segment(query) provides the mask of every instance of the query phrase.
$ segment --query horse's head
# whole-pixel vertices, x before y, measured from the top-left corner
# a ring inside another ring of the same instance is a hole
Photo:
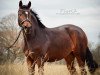
[[[30,13],[31,2],[29,1],[30,2],[26,5],[23,5],[22,1],[20,1],[19,4],[18,17],[18,22],[20,27],[31,27],[32,23],[31,25],[31,11]]]

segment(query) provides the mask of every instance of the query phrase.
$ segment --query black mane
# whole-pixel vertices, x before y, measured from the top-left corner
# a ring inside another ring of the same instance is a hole
[[[44,28],[46,27],[42,24],[42,23],[40,19],[41,18],[39,18],[37,13],[31,9],[31,11],[30,11],[36,18],[38,22],[39,27]]]

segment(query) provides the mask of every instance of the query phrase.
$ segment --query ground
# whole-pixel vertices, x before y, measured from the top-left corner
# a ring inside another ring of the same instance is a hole
[[[22,64],[20,63],[16,63],[18,64],[10,64],[0,65],[0,75],[28,75],[27,67],[26,63]],[[44,71],[45,75],[69,75],[68,69],[67,69],[66,65],[62,65],[52,64],[45,64],[44,70],[46,71]],[[100,75],[100,69],[99,69],[95,75]],[[77,70],[79,74],[80,75],[80,72],[78,66],[76,66]],[[36,67],[36,74],[34,75],[38,75],[37,65]],[[88,74],[89,75],[90,75],[89,71]],[[88,71],[87,67],[86,68]]]

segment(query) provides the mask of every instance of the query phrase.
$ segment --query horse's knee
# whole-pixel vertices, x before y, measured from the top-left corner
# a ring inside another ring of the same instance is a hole
[[[87,75],[87,71],[86,71],[85,67],[80,67],[81,75]]]
[[[44,75],[44,70],[43,66],[41,67],[39,67],[38,70],[39,75]]]
[[[69,64],[67,64],[67,67],[70,73],[70,75],[77,75],[77,73],[76,69],[74,65],[74,61],[73,61]]]
[[[76,72],[76,68],[75,68],[70,65],[69,67],[68,65],[68,69],[70,73],[70,75],[78,75],[77,70]]]
[[[32,68],[28,68],[29,74],[30,75],[34,75],[35,74],[35,70]]]

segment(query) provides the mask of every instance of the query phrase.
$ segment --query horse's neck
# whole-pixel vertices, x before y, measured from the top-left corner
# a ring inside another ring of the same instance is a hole
[[[31,33],[29,34],[25,34],[24,38],[24,42],[26,45],[31,44],[32,44],[36,43],[37,39],[40,40],[42,39],[45,34],[43,31],[43,29],[36,27],[38,28],[32,29],[31,28]]]
[[[36,40],[40,40],[43,39],[44,36],[42,36],[46,34],[42,31],[45,30],[45,29],[40,28],[40,27],[37,22],[34,18],[33,16],[32,19],[32,27],[30,32],[32,32],[30,34],[26,34],[26,38],[24,35],[25,44],[29,45],[27,44],[31,45],[37,43],[35,42],[39,42]]]

